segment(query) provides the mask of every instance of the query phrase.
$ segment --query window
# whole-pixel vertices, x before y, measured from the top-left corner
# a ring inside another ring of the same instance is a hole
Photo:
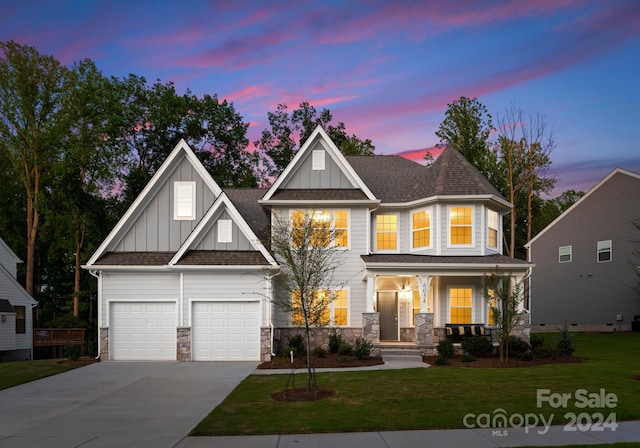
[[[487,243],[488,247],[494,248],[498,248],[498,213],[493,210],[488,210],[487,219]]]
[[[423,210],[412,213],[412,246],[414,249],[431,246],[430,237],[431,237],[430,214],[427,210]]]
[[[451,288],[449,292],[450,310],[450,323],[459,324],[468,324],[472,323],[472,288],[462,287],[464,288]]]
[[[185,182],[178,182],[174,182],[174,220],[195,220],[196,217],[195,182],[191,181]]]
[[[232,243],[232,220],[224,219],[220,219],[218,222],[218,243]]]
[[[397,250],[397,222],[398,218],[397,215],[376,215],[376,246],[377,250]]]
[[[606,240],[604,241],[597,241],[597,262],[608,262],[612,260],[612,240]]]
[[[559,262],[562,263],[571,262],[572,260],[572,246],[561,246],[563,247],[559,247]]]
[[[292,212],[293,240],[294,247],[299,245],[308,237],[312,246],[327,246],[332,244],[336,247],[342,247],[347,248],[349,243],[349,218],[347,210],[317,211],[295,210]],[[308,218],[312,234],[305,236],[305,228]],[[333,223],[333,233],[331,228]]]
[[[16,314],[16,334],[26,334],[26,306],[14,306]]]
[[[341,326],[346,326],[348,323],[348,295],[347,290],[335,290],[333,299],[332,301],[328,290],[319,290],[315,291],[310,291],[310,296],[306,307],[312,321],[314,316],[318,316],[320,325]],[[292,310],[291,319],[292,325],[299,326],[304,325],[304,312],[302,308],[301,297],[299,291],[292,291]]]
[[[472,207],[450,207],[449,211],[450,229],[450,243],[453,245],[472,245]]]
[[[421,310],[421,298],[419,290],[413,290],[413,295],[412,308],[413,324],[415,327],[416,323],[416,316]]]
[[[312,170],[317,170],[321,171],[325,170],[325,151],[323,150],[313,150],[312,153]]]

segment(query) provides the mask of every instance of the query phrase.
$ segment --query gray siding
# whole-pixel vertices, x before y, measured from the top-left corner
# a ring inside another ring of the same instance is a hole
[[[198,174],[185,156],[180,163],[149,201],[142,209],[140,214],[117,245],[114,251],[174,251],[178,249],[213,203],[215,199],[213,193]],[[174,185],[175,181],[196,181],[196,220],[174,220]]]
[[[295,172],[291,173],[286,184],[281,186],[281,188],[288,189],[327,188],[337,189],[341,188],[350,189],[355,187],[349,180],[331,157],[329,152],[325,151],[325,170],[312,170],[312,151],[306,153],[306,158],[299,163]],[[324,150],[324,148],[320,142],[317,142],[313,150]]]
[[[640,216],[640,180],[619,172],[594,191],[532,243],[531,260],[535,265],[532,276],[531,316],[533,324],[597,324],[616,323],[616,314],[622,314],[627,325],[640,310],[637,293],[630,288],[637,285],[637,279],[627,263],[631,259],[634,246],[629,240],[640,236],[630,221]],[[612,240],[612,261],[597,263],[597,241]],[[560,246],[572,246],[573,262],[559,264],[558,251]]]
[[[244,235],[234,221],[232,221],[232,243],[222,243],[218,242],[218,219],[231,220],[231,217],[227,211],[223,211],[219,217],[214,222],[209,230],[196,247],[196,250],[255,250],[251,243]]]

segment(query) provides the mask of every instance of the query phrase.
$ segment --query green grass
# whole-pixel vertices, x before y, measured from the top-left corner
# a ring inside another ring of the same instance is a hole
[[[580,364],[555,364],[513,369],[454,368],[324,373],[317,375],[317,385],[333,388],[338,392],[333,397],[313,402],[277,402],[270,395],[283,390],[288,375],[250,375],[192,431],[192,435],[232,435],[404,430],[441,428],[463,428],[463,417],[469,413],[490,413],[499,408],[505,409],[508,415],[534,413],[554,416],[553,424],[565,424],[564,412],[615,412],[617,421],[640,419],[640,381],[632,379],[632,375],[640,375],[640,333],[615,333],[611,334],[578,334],[575,339],[578,345],[575,355],[586,359]],[[578,388],[597,393],[601,388],[618,396],[616,409],[576,409],[573,398],[567,409],[536,408],[537,389],[550,389],[552,393],[574,393]],[[305,376],[300,374],[295,383],[305,384]]]
[[[75,366],[62,364],[60,359],[49,359],[45,360],[22,361],[8,362],[0,362],[0,390],[15,386],[49,376],[64,372],[75,368]]]

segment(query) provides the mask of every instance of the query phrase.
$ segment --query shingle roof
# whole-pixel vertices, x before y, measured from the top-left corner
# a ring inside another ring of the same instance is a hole
[[[14,308],[9,301],[4,299],[0,299],[0,312],[7,313],[15,313],[15,309]]]
[[[366,194],[361,189],[280,189],[270,198],[273,200],[366,200],[367,198]]]
[[[502,199],[503,197],[455,148],[447,147],[431,166],[424,166],[399,156],[346,156],[347,160],[360,177],[376,196],[384,203],[396,203],[413,201],[434,196],[461,195],[493,195]]]
[[[257,251],[218,251],[196,250],[187,252],[183,258],[176,264],[181,265],[265,265],[269,264],[262,254]]]
[[[268,229],[270,225],[270,218],[268,213],[264,207],[257,202],[266,194],[267,189],[249,189],[240,188],[236,189],[225,189],[224,191],[243,218],[259,239],[264,240],[268,235]]]
[[[167,265],[174,255],[174,252],[109,252],[96,261],[95,265],[103,265],[118,266],[122,265],[151,266],[160,266]]]
[[[409,254],[374,254],[372,255],[362,255],[361,258],[365,263],[388,263],[411,264],[460,264],[501,265],[521,265],[524,267],[531,265],[527,261],[513,258],[503,255],[473,256],[437,256]]]

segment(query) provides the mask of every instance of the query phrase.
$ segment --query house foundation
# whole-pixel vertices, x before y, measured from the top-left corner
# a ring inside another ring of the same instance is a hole
[[[100,361],[105,361],[109,360],[109,327],[100,327],[99,331],[100,333],[100,342],[99,353]]]
[[[191,361],[191,327],[177,327],[177,361]]]

